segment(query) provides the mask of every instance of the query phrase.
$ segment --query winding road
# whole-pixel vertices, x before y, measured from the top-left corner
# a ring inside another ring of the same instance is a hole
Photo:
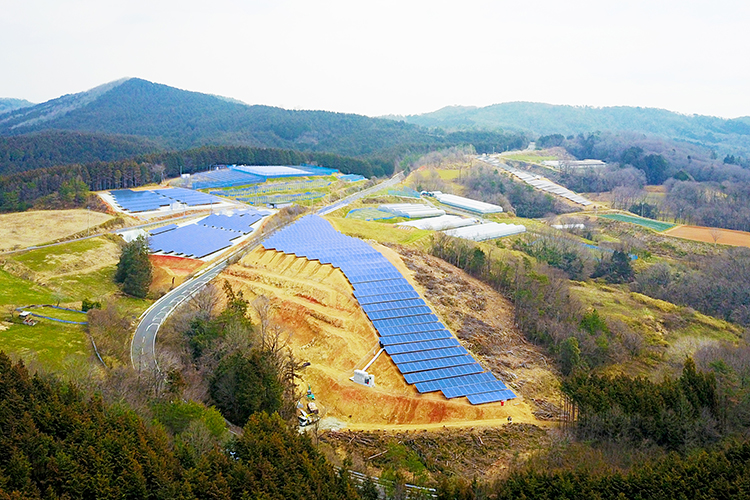
[[[131,343],[131,361],[133,368],[139,371],[146,370],[159,370],[156,354],[155,344],[158,331],[163,323],[181,304],[195,295],[198,291],[215,278],[228,266],[228,261],[237,256],[252,251],[269,234],[262,234],[248,245],[242,247],[228,256],[206,268],[199,274],[177,287],[162,297],[149,307],[141,316]],[[404,179],[404,174],[400,172],[389,179],[372,187],[354,194],[318,210],[318,215],[324,215],[332,212],[376,191],[396,185]],[[282,225],[275,230],[281,229]]]

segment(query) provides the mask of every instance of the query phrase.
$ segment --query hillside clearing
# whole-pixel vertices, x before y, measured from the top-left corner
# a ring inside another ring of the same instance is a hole
[[[76,234],[104,223],[112,219],[112,215],[81,209],[71,209],[73,210],[34,211],[0,214],[0,251],[4,251],[47,243]]]

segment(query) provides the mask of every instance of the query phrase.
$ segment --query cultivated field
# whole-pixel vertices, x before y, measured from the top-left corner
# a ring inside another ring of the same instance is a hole
[[[674,224],[640,217],[622,214],[601,214],[599,217],[622,222],[626,222],[636,224],[653,230],[659,232],[667,230],[675,226]]]
[[[697,226],[678,226],[663,233],[671,236],[696,241],[726,245],[737,246],[750,247],[750,233],[741,231],[732,230]]]
[[[113,218],[112,216],[97,212],[80,209],[73,210],[33,211],[5,214],[0,215],[0,251],[4,251],[52,242],[97,226]]]

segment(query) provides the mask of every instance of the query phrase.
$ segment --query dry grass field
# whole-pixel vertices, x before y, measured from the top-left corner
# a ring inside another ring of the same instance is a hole
[[[16,213],[0,214],[0,251],[4,251],[48,243],[84,231],[89,227],[95,227],[111,219],[111,215],[80,209],[73,209],[69,210],[41,211],[32,211]]]
[[[671,236],[690,240],[724,245],[750,247],[750,233],[741,231],[706,227],[685,225],[676,227],[661,233]]]

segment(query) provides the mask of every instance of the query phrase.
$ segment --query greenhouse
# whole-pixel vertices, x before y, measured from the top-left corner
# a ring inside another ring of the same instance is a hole
[[[476,219],[468,219],[453,215],[443,215],[443,216],[428,218],[419,220],[402,222],[397,224],[399,226],[406,226],[428,230],[445,230],[474,225],[480,222]]]
[[[393,213],[398,216],[409,218],[418,218],[435,217],[445,215],[445,211],[426,204],[413,204],[405,203],[403,204],[386,204],[380,205],[380,209]]]
[[[490,222],[490,223],[476,225],[458,228],[445,231],[446,235],[474,241],[481,241],[499,238],[516,234],[524,233],[526,230],[525,226],[521,225],[510,224]]]
[[[501,206],[483,202],[455,195],[442,193],[438,191],[431,193],[440,203],[468,211],[480,214],[486,214],[499,213],[504,210]]]

